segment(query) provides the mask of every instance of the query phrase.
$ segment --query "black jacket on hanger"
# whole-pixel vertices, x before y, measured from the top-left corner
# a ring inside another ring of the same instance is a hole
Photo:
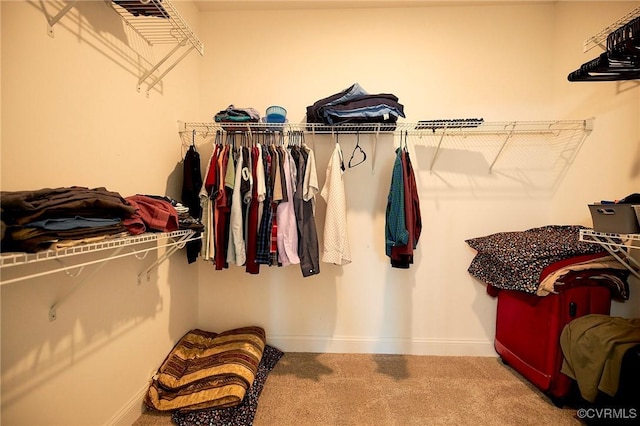
[[[189,212],[190,216],[197,220],[201,220],[202,209],[200,204],[199,193],[202,186],[202,177],[200,165],[200,158],[199,154],[196,150],[194,145],[191,145],[184,158],[182,197],[182,203],[189,208]],[[192,263],[196,261],[202,246],[202,241],[199,239],[187,242],[186,247],[188,263]]]

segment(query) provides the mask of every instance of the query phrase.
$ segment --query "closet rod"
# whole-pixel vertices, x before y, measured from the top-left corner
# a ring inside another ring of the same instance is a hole
[[[593,118],[583,120],[526,121],[492,122],[485,122],[475,127],[449,127],[425,128],[421,123],[398,123],[394,124],[382,123],[372,123],[346,124],[334,126],[318,123],[291,123],[279,124],[252,122],[248,123],[191,122],[178,121],[179,133],[190,132],[215,134],[216,131],[232,131],[269,132],[300,131],[309,132],[314,134],[328,134],[337,133],[346,134],[353,133],[370,134],[406,132],[410,135],[427,135],[445,133],[450,136],[481,135],[508,135],[512,133],[523,134],[551,134],[564,131],[589,131],[593,129]]]

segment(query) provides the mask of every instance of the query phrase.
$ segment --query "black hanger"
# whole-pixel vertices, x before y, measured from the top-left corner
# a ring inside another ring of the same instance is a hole
[[[359,143],[359,132],[357,132],[356,135],[356,144],[349,160],[348,165],[349,168],[352,168],[363,163],[366,159],[366,154],[360,146]],[[358,151],[362,155],[362,159],[356,163],[352,164],[353,159],[354,161],[354,156],[356,155],[356,151]]]
[[[609,34],[607,38],[607,51],[603,53],[596,58],[584,63],[579,69],[572,72],[567,77],[569,81],[615,81],[640,79],[640,17],[637,17]]]
[[[610,81],[631,80],[640,78],[640,55],[618,55],[614,59],[610,56],[609,52],[605,52],[596,58],[583,64],[579,69],[570,73],[567,77],[569,81]]]
[[[640,55],[640,17],[637,17],[621,27],[610,33],[607,38],[607,51],[610,57],[615,58],[619,56],[630,55]]]

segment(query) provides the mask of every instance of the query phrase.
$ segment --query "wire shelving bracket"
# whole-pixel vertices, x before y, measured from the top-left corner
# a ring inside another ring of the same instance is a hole
[[[613,23],[608,26],[586,40],[584,41],[583,46],[583,52],[587,53],[586,52],[598,46],[605,50],[606,50],[606,41],[609,34],[622,26],[633,19],[640,16],[640,7],[636,7],[636,8],[620,18]]]
[[[453,124],[443,121],[441,125],[436,121],[431,124],[402,122],[391,124],[386,123],[344,124],[333,126],[316,123],[291,123],[277,124],[257,122],[245,123],[195,122],[178,122],[178,134],[190,137],[194,134],[206,135],[215,135],[218,131],[247,133],[302,131],[313,135],[326,134],[354,134],[358,133],[374,135],[376,143],[380,134],[407,135],[421,140],[421,144],[432,147],[434,151],[429,168],[431,172],[437,161],[439,152],[452,143],[461,143],[468,150],[476,150],[480,144],[491,145],[494,152],[492,158],[488,159],[488,171],[491,172],[498,161],[509,149],[527,146],[545,146],[551,149],[553,159],[567,165],[572,162],[582,144],[594,128],[594,118],[582,120],[519,121],[499,122],[484,122],[471,126]]]
[[[622,234],[598,232],[591,229],[580,229],[580,241],[595,243],[600,245],[625,267],[636,277],[640,280],[640,262],[633,257],[629,251],[631,249],[640,249],[640,245],[634,245],[634,241],[640,243],[640,234]]]
[[[165,56],[154,64],[142,74],[137,83],[137,90],[142,92],[142,86],[146,84],[146,96],[160,81],[194,49],[204,56],[204,46],[170,0],[104,0],[107,4],[120,16],[127,25],[151,47],[160,44],[166,44],[175,46]],[[54,25],[77,4],[77,0],[68,3],[58,11],[56,15],[47,18],[48,24],[48,34],[54,38]],[[182,54],[176,58],[175,57],[182,49]],[[166,64],[166,68],[161,69]]]
[[[58,272],[65,272],[70,276],[76,276],[80,274],[85,266],[101,263],[105,263],[111,260],[133,255],[142,260],[148,252],[157,250],[166,246],[170,249],[138,276],[138,283],[144,274],[148,274],[179,249],[183,248],[187,242],[202,238],[192,230],[180,230],[164,233],[146,233],[141,235],[110,239],[93,243],[82,244],[58,250],[47,250],[34,253],[3,253],[0,257],[0,270],[6,270],[11,267],[26,266],[47,261],[55,261],[60,265],[41,272],[21,275],[14,278],[0,280],[0,286],[43,276]],[[81,255],[94,253],[104,253],[100,258],[66,265],[65,260]],[[153,246],[141,249],[135,247],[148,243],[157,243]],[[157,245],[158,240],[169,240],[165,244]],[[122,253],[126,248],[131,249],[127,252]],[[78,270],[74,273],[68,271]]]
[[[71,277],[76,277],[80,275],[86,266],[99,264],[92,272],[76,283],[49,308],[49,320],[54,321],[57,317],[57,309],[63,301],[67,299],[70,294],[90,280],[108,261],[133,255],[139,259],[144,259],[150,251],[155,251],[161,248],[167,248],[166,252],[162,255],[136,277],[139,285],[142,281],[142,277],[146,275],[148,280],[151,272],[178,250],[183,248],[187,242],[197,240],[202,237],[192,230],[180,230],[165,233],[147,233],[135,236],[130,236],[74,246],[59,250],[49,250],[32,253],[5,253],[0,256],[0,269],[5,270],[10,267],[25,266],[47,261],[55,261],[58,265],[37,273],[20,275],[16,277],[0,281],[0,285],[10,284],[59,272],[64,272]],[[102,253],[103,255],[96,259],[65,265],[65,260],[71,259],[76,256],[92,253]],[[141,244],[155,243],[151,247],[137,248]],[[159,243],[160,239],[167,242]]]

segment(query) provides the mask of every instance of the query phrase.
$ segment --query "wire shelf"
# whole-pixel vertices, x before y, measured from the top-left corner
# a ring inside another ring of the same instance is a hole
[[[629,253],[629,249],[640,249],[640,245],[634,245],[634,242],[640,243],[640,234],[624,234],[597,232],[592,229],[581,229],[579,239],[582,241],[601,245],[604,249],[633,274],[636,278],[640,279],[640,262]]]
[[[178,239],[190,237],[194,232],[191,230],[179,230],[166,233],[147,233],[135,236],[129,236],[101,241],[93,243],[82,244],[58,250],[49,250],[33,253],[3,253],[0,257],[0,268],[5,268],[50,260],[60,259],[79,255],[99,252],[112,249],[159,241],[159,239]]]
[[[421,122],[413,123],[406,122],[392,123],[371,123],[343,124],[332,126],[320,123],[288,123],[280,124],[257,122],[179,122],[179,133],[192,132],[210,134],[217,131],[236,132],[293,132],[298,131],[321,134],[348,133],[388,133],[420,135],[436,134],[455,135],[469,135],[480,134],[495,135],[518,134],[552,134],[565,131],[576,131],[591,130],[593,120],[524,121],[486,122],[476,125],[457,125],[448,120],[435,120],[425,124]]]
[[[640,249],[640,246],[634,246],[632,242],[636,241],[640,242],[640,234],[629,234],[607,233],[594,231],[593,229],[580,229],[580,240],[586,242],[601,242],[606,241],[607,244],[614,246],[630,248]]]
[[[149,69],[141,68],[141,75],[138,81],[137,90],[142,91],[142,84],[147,83],[146,95],[149,96],[150,91],[176,66],[194,49],[204,56],[204,46],[175,7],[170,0],[106,0],[107,4],[114,10],[142,43],[150,47],[159,44],[169,44],[174,46],[162,59],[155,61],[150,59],[144,62],[149,62],[151,66]],[[71,10],[79,0],[63,3],[56,14],[47,18],[48,24],[48,32],[51,37],[55,36],[54,25]],[[180,50],[182,50],[180,56],[175,57]]]
[[[170,0],[143,0],[121,1],[113,0],[112,4],[113,8],[132,29],[152,45],[159,44],[179,44],[184,45],[188,42],[202,55],[204,55],[204,46],[175,7]]]
[[[637,7],[608,26],[596,34],[587,39],[583,44],[583,52],[586,52],[598,46],[605,48],[605,42],[607,39],[608,35],[636,17],[640,17],[640,7]]]

